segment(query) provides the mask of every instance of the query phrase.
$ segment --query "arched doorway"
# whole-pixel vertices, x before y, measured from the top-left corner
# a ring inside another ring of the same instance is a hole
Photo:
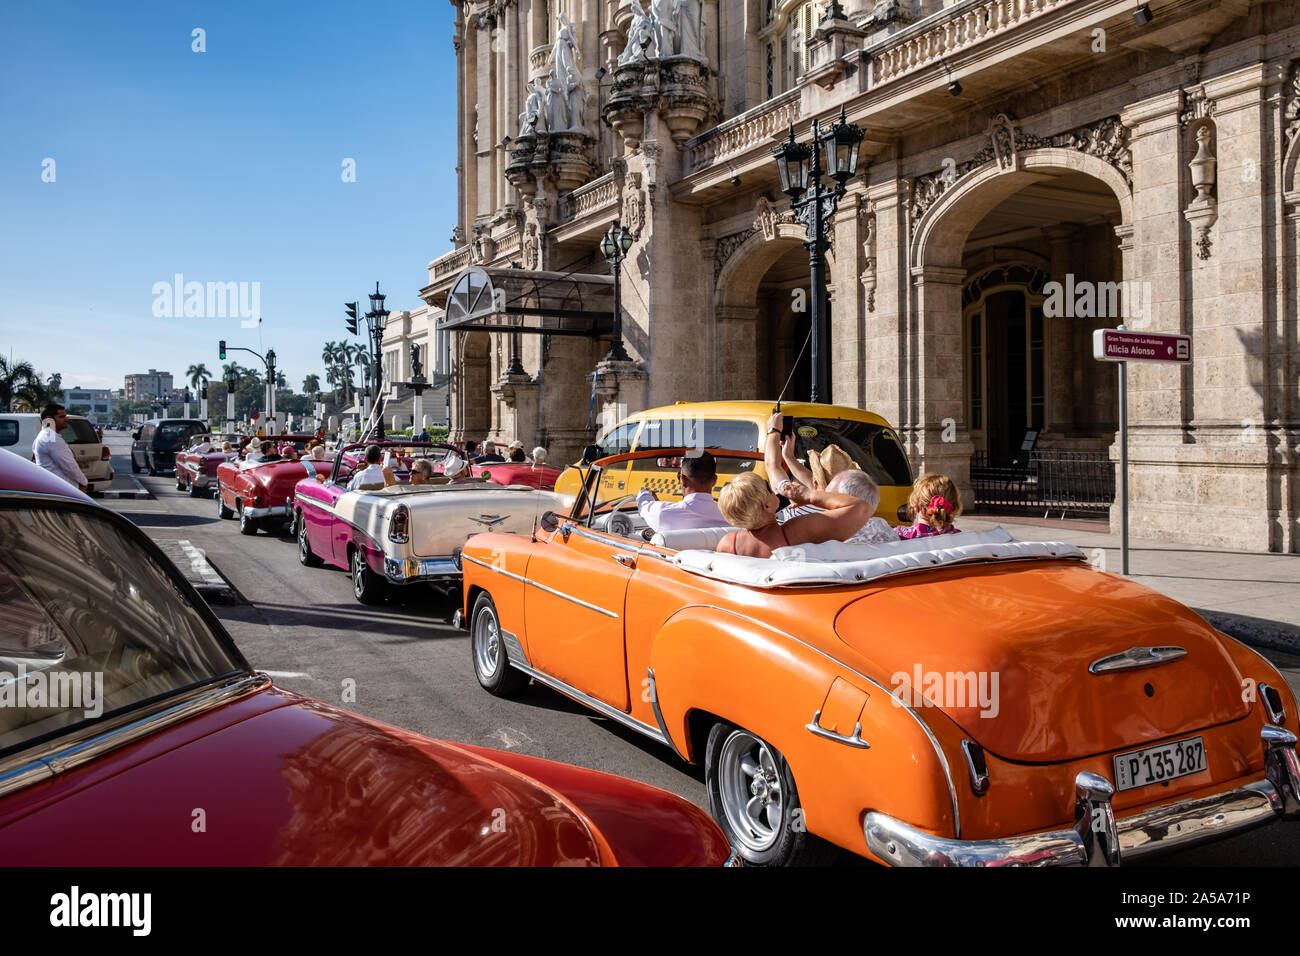
[[[918,468],[947,472],[968,490],[970,468],[1027,463],[1026,444],[1080,474],[1087,473],[1095,489],[1113,487],[1113,468],[1105,454],[1116,428],[1114,369],[1091,360],[1091,330],[1123,320],[1114,314],[1060,312],[1061,294],[1048,295],[1053,287],[1118,290],[1125,275],[1131,204],[1127,181],[1118,169],[1090,154],[1057,147],[1024,151],[1009,164],[994,160],[949,184],[923,214],[911,241],[915,340],[910,369],[910,452]],[[1090,509],[1102,511],[1108,502],[1093,501]],[[1106,474],[1112,475],[1112,485],[1096,484]],[[1080,487],[1072,478],[1063,487]]]
[[[811,391],[810,300],[810,273],[803,226],[792,222],[776,222],[768,234],[756,228],[736,248],[722,266],[716,283],[715,310],[717,333],[714,344],[721,372],[717,386],[717,398],[776,398],[789,381],[784,396],[789,400],[807,401]],[[822,303],[830,317],[829,296]]]

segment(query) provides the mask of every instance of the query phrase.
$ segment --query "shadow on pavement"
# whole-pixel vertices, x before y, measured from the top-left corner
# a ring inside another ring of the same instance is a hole
[[[1300,627],[1287,623],[1211,609],[1192,608],[1201,616],[1217,629],[1247,644],[1300,655]]]
[[[215,515],[209,516],[136,512],[122,510],[120,513],[139,527],[187,527],[210,524],[219,520]]]

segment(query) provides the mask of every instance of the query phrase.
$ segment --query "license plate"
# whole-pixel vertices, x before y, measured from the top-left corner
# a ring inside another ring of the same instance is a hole
[[[1206,770],[1206,756],[1202,737],[1195,737],[1117,755],[1114,759],[1115,780],[1117,792],[1134,789]]]

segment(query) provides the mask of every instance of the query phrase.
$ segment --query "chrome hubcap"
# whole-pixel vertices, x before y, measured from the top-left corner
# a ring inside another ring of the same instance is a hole
[[[721,801],[729,827],[743,845],[753,851],[766,851],[777,841],[783,828],[785,801],[778,770],[770,748],[763,741],[744,731],[736,730],[723,743],[718,766],[718,782]]]
[[[364,591],[364,577],[365,567],[364,562],[358,551],[354,551],[352,557],[352,574],[355,592],[359,597]]]
[[[480,675],[484,678],[490,678],[494,676],[500,663],[500,636],[498,624],[494,613],[486,608],[479,615],[475,623],[473,638],[475,663]]]
[[[306,557],[309,551],[309,547],[305,527],[305,523],[300,515],[297,520],[297,526],[299,550],[302,557]]]

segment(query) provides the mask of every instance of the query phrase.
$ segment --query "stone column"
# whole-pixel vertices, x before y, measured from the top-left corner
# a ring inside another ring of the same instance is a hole
[[[759,312],[758,307],[732,306],[717,307],[715,319],[717,334],[717,357],[713,367],[714,392],[711,397],[718,400],[736,400],[752,398],[764,393],[762,389],[755,393],[755,387],[758,383],[758,352],[756,348],[756,328]]]
[[[477,188],[476,219],[485,220],[492,216],[495,185],[490,132],[493,109],[493,56],[490,32],[485,29],[475,29],[473,33],[476,70],[473,99],[466,117],[469,141],[477,170]]]
[[[1051,318],[1044,315],[1044,340],[1045,374],[1049,383],[1044,420],[1044,433],[1055,436],[1069,434],[1078,420],[1076,405],[1091,398],[1082,386],[1082,376],[1075,376],[1082,362],[1091,361],[1090,354],[1081,355],[1079,351],[1081,322],[1063,317]],[[1063,225],[1045,227],[1043,231],[1050,244],[1050,279],[1060,283],[1071,270],[1070,240],[1077,232],[1075,227]]]
[[[862,346],[864,350],[861,385],[855,404],[879,414],[901,430],[911,420],[906,387],[909,378],[906,363],[906,320],[908,301],[909,237],[906,212],[908,188],[906,179],[892,178],[868,187],[867,198],[874,213],[875,231],[875,266],[873,274],[863,281],[874,281],[874,288],[865,292]]]
[[[830,352],[831,402],[835,404],[857,405],[862,386],[864,358],[865,307],[861,278],[861,228],[860,213],[864,210],[862,193],[856,189],[843,196],[833,220],[833,256],[826,257],[828,282],[835,290],[828,347]]]
[[[520,33],[519,0],[507,0],[507,4],[499,23],[500,28],[503,32],[500,43],[504,60],[504,111],[498,120],[498,127],[494,142],[499,142],[505,136],[515,137],[518,133],[518,116],[521,111],[521,99],[523,83],[520,73],[522,67],[527,71],[526,52]],[[503,206],[514,208],[518,202],[515,189],[504,177],[504,168],[509,159],[507,149],[494,150],[498,158],[499,178],[505,183],[504,188]]]
[[[970,480],[970,458],[974,450],[965,416],[962,334],[962,290],[967,270],[958,267],[920,266],[911,269],[915,290],[916,336],[909,336],[909,352],[915,359],[908,364],[913,377],[911,385],[916,395],[915,412],[903,437],[917,472],[942,472],[955,482],[964,501],[974,501]]]

